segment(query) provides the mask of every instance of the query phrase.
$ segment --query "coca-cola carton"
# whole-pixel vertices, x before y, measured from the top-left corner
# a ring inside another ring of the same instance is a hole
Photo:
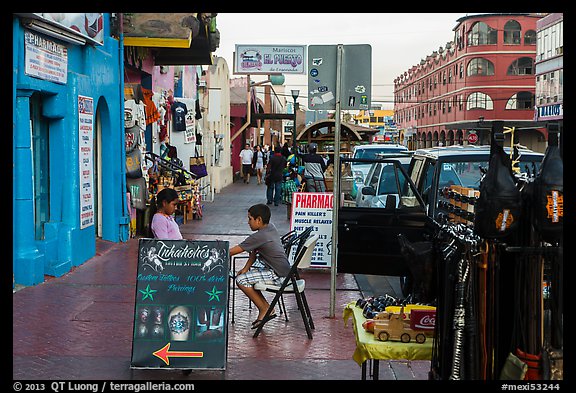
[[[436,314],[436,310],[422,309],[412,309],[410,317],[410,328],[414,330],[425,330],[430,331],[434,330],[435,324]]]

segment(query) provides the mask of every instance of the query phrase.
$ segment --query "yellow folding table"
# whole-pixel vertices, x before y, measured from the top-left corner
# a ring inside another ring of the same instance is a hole
[[[432,338],[421,344],[414,342],[404,343],[396,341],[381,341],[375,338],[372,333],[365,331],[362,325],[366,319],[363,315],[362,308],[356,306],[354,301],[344,307],[343,316],[345,327],[351,317],[354,323],[353,326],[356,342],[356,348],[353,355],[353,359],[362,367],[362,379],[366,380],[366,361],[372,360],[372,375],[374,380],[378,380],[379,364],[379,360],[390,360],[394,359],[415,360],[431,360],[433,342]]]

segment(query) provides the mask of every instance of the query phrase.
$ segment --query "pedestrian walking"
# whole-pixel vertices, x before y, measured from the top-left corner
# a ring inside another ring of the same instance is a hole
[[[266,158],[265,154],[261,149],[260,145],[256,145],[253,157],[252,164],[253,170],[255,171],[257,178],[257,183],[258,185],[262,184],[263,180],[263,170],[266,164]]]
[[[249,184],[251,171],[252,171],[252,161],[254,153],[253,149],[250,148],[250,144],[246,143],[244,148],[239,155],[241,159],[242,169],[242,174],[244,182],[245,183]]]
[[[268,178],[267,183],[267,204],[269,205],[273,203],[276,207],[280,204],[282,196],[282,190],[283,172],[287,163],[286,158],[281,153],[281,148],[278,144],[274,150],[274,152],[267,165]]]
[[[281,152],[283,156],[287,159],[291,154],[289,147],[287,142],[286,141],[282,147],[282,151]]]
[[[305,169],[304,176],[306,180],[308,192],[326,192],[324,173],[326,169],[326,163],[322,157],[317,154],[317,143],[310,143],[308,149],[308,154],[303,154],[302,159]]]

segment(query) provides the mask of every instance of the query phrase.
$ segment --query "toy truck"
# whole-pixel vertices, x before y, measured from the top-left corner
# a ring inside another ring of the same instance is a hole
[[[435,321],[436,310],[429,309],[423,310],[412,309],[409,318],[402,307],[399,313],[389,313],[383,314],[381,318],[375,319],[373,325],[375,338],[382,341],[399,341],[407,343],[413,340],[421,344],[425,342],[428,337],[433,337]]]

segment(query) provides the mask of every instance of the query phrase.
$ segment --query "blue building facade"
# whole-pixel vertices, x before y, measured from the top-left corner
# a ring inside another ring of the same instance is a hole
[[[114,242],[128,241],[129,235],[129,218],[126,195],[124,128],[123,36],[112,36],[112,14],[13,14],[13,244],[13,267],[15,284],[35,285],[44,281],[44,275],[60,276],[96,255],[96,238]],[[85,27],[87,32],[77,33],[76,25],[66,24],[66,18],[80,18],[79,28]]]

